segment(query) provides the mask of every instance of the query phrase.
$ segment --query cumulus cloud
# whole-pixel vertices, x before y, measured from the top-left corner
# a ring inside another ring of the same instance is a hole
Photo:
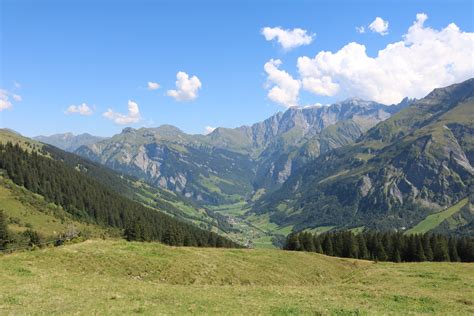
[[[301,87],[301,82],[295,79],[289,74],[285,71],[279,69],[279,66],[283,63],[278,58],[277,60],[271,59],[264,65],[264,69],[267,74],[267,82],[269,87],[271,87],[267,95],[269,99],[277,103],[286,107],[297,106],[298,102],[299,91]]]
[[[336,52],[321,51],[313,58],[305,56],[298,58],[297,64],[303,88],[308,91],[318,95],[329,96],[338,95],[342,97],[354,96],[372,100],[387,104],[397,103],[405,97],[421,98],[435,88],[462,81],[474,76],[474,61],[472,52],[474,51],[474,33],[462,32],[453,22],[439,31],[423,25],[428,18],[426,14],[420,13],[401,41],[389,44],[383,49],[379,51],[376,57],[371,57],[367,55],[365,46],[356,42],[349,43]],[[295,99],[297,94],[293,93],[291,100]]]
[[[361,34],[365,33],[365,27],[363,26],[358,26],[357,25],[356,30],[359,34]]]
[[[12,101],[18,102],[22,101],[22,97],[19,95],[12,93],[7,90],[3,89],[0,89],[0,112],[7,109],[11,109],[13,107],[13,103],[10,99],[10,97],[14,100]]]
[[[89,116],[89,115],[93,114],[93,112],[91,108],[85,103],[80,104],[82,105],[70,105],[65,112],[65,114],[77,114],[85,116]]]
[[[217,127],[205,126],[204,131],[204,135],[207,135],[213,132],[216,128]]]
[[[188,77],[190,76],[186,73],[181,71],[177,73],[176,90],[167,90],[167,95],[174,98],[177,101],[192,101],[198,97],[198,91],[202,86],[200,81],[197,76]]]
[[[149,90],[156,90],[160,88],[160,84],[159,84],[155,82],[150,82],[150,80],[147,84],[148,91]]]
[[[117,124],[123,125],[128,124],[135,123],[139,122],[141,118],[140,115],[139,108],[137,103],[129,99],[128,104],[128,113],[124,114],[116,112],[109,108],[106,112],[103,113],[103,117],[104,117],[113,121]]]
[[[376,17],[374,21],[369,25],[369,29],[373,32],[378,33],[382,35],[387,35],[388,33],[389,22],[388,21],[384,21],[382,18],[378,17]]]
[[[315,34],[308,34],[308,31],[300,28],[288,29],[283,29],[280,27],[264,27],[261,32],[264,36],[267,41],[275,40],[281,45],[283,49],[288,50],[301,46],[311,44],[314,39]]]

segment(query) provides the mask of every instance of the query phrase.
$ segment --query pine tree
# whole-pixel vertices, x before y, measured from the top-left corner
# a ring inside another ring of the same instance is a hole
[[[434,258],[434,261],[440,261],[438,262],[445,261],[450,261],[448,246],[448,243],[445,237],[437,235],[439,236],[435,236]]]
[[[387,259],[385,260],[389,260],[389,256],[392,252],[393,254],[393,242],[389,232],[385,233],[383,233],[382,236],[381,241],[387,257]],[[393,236],[393,233],[392,234]]]
[[[413,255],[414,260],[419,262],[426,261],[426,258],[424,252],[423,246],[419,235],[415,235],[414,238],[414,242],[416,246],[416,248],[414,256]]]
[[[7,225],[7,220],[6,216],[3,211],[4,210],[0,210],[0,250],[4,250],[10,242],[10,236]]]
[[[460,257],[463,262],[474,262],[474,240],[466,237],[464,237],[459,240],[458,241],[457,246],[457,250]]]
[[[309,232],[302,232],[304,233],[300,233],[299,236],[300,244],[302,248],[302,250],[310,252],[315,252],[316,248],[315,250],[314,242],[312,236]]]
[[[450,261],[453,262],[459,262],[460,260],[457,250],[456,240],[455,239],[451,237],[449,240],[448,244]]]
[[[358,249],[356,241],[352,232],[348,230],[348,232],[343,233],[343,248],[342,255],[343,257],[352,258],[356,258],[358,255]]]
[[[340,233],[335,232],[335,233],[330,234],[333,240],[333,250],[334,256],[341,257],[343,256],[344,241],[343,240],[342,234]]]
[[[388,258],[382,243],[378,235],[375,240],[374,259],[378,260],[379,261],[386,261],[387,259]]]
[[[401,262],[401,258],[400,253],[398,249],[396,249],[395,248],[393,257],[392,261],[397,263]]]
[[[329,234],[325,235],[322,245],[324,253],[325,254],[329,256],[334,256],[334,253],[333,244]]]
[[[426,235],[423,235],[423,247],[425,255],[427,261],[433,261],[433,252],[430,241],[430,238],[428,234],[424,234]]]
[[[408,262],[411,262],[416,261],[415,255],[417,251],[417,246],[416,242],[415,235],[410,235],[407,240],[405,249],[404,254],[404,260]]]
[[[318,253],[323,253],[323,250],[320,239],[315,233],[313,241],[315,246],[315,251]]]
[[[359,249],[358,258],[361,259],[369,259],[369,254],[365,240],[364,233],[363,235],[362,233],[357,235],[358,251]]]
[[[288,250],[294,251],[298,251],[302,249],[301,248],[299,240],[298,235],[294,233],[290,233],[292,234],[288,235],[285,249]]]

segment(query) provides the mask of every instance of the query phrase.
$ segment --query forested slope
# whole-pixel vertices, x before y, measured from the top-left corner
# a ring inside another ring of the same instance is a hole
[[[133,240],[154,240],[173,245],[211,246],[226,247],[239,246],[229,240],[214,233],[203,230],[178,220],[123,197],[99,182],[62,162],[49,158],[45,151],[40,154],[36,151],[29,152],[23,149],[17,144],[8,143],[0,145],[0,169],[6,170],[6,175],[18,185],[43,196],[49,201],[61,206],[76,218],[84,221],[115,228],[124,229],[126,238]]]

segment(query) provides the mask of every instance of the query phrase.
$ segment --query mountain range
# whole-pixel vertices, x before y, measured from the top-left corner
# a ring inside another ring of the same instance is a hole
[[[48,136],[39,136],[32,138],[44,143],[46,143],[67,151],[72,152],[78,148],[84,145],[90,145],[105,139],[104,137],[94,136],[87,133],[76,135],[72,133],[64,133],[60,134],[56,134]]]
[[[474,79],[462,83],[436,90],[368,131],[355,143],[324,154],[297,171],[281,188],[253,206],[254,212],[271,214],[271,219],[281,225],[291,223],[299,230],[311,227],[325,226],[354,228],[362,226],[367,228],[404,230],[417,224],[430,214],[469,198],[471,203],[466,203],[461,211],[442,225],[445,230],[455,230],[472,234],[474,216],[472,207],[474,171]]]
[[[91,137],[70,137],[36,138],[55,145],[122,173],[142,180],[152,187],[169,190],[199,207],[216,210],[232,224],[241,221],[271,236],[307,229],[318,231],[341,228],[370,228],[404,230],[414,227],[431,215],[470,198],[456,214],[430,228],[462,234],[473,234],[472,188],[474,153],[474,103],[474,78],[462,83],[435,90],[421,100],[404,99],[401,103],[389,106],[353,98],[327,106],[294,107],[253,125],[236,128],[218,128],[208,135],[188,135],[174,126],[164,125],[157,128],[126,128],[120,133],[109,138],[95,140]],[[234,205],[240,205],[237,212]]]
[[[371,127],[389,117],[411,102],[407,99],[399,105],[389,106],[357,99],[350,99],[330,106],[318,106],[306,108],[291,108],[283,113],[278,113],[262,122],[233,129],[225,128],[218,128],[208,135],[189,135],[172,126],[164,125],[157,128],[124,129],[122,133],[92,144],[79,147],[75,153],[124,173],[145,179],[151,184],[178,192],[189,198],[201,203],[216,205],[235,202],[252,196],[252,193],[273,190],[279,187],[294,171],[308,161],[329,150],[351,143]]]

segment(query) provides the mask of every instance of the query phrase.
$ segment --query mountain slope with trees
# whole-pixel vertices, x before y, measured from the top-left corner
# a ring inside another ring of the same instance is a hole
[[[474,175],[474,140],[474,78],[461,83],[437,90],[369,130],[357,143],[328,152],[302,168],[287,181],[282,188],[255,205],[253,210],[257,213],[269,213],[271,220],[281,225],[293,224],[297,230],[322,226],[348,228],[364,226],[368,228],[403,230],[412,227],[429,215],[452,205],[465,198],[470,199],[465,212],[459,214],[458,223],[448,231],[472,235],[473,203],[472,191]]]
[[[41,195],[48,201],[60,206],[77,220],[102,226],[123,229],[125,237],[130,240],[154,240],[173,245],[186,245],[220,247],[234,247],[238,245],[227,239],[212,232],[205,231],[194,226],[180,221],[153,209],[148,208],[137,202],[132,201],[108,188],[99,182],[62,162],[48,157],[46,151],[41,152],[35,151],[29,152],[21,148],[18,144],[14,145],[9,142],[0,146],[0,169],[5,170],[5,174],[16,184],[24,187],[30,191]]]

